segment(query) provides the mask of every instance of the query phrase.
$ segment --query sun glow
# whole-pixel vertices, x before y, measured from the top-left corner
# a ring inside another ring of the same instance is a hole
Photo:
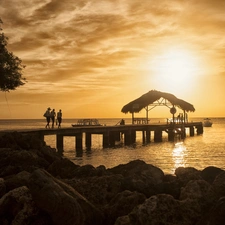
[[[180,90],[186,87],[193,86],[196,81],[196,76],[199,69],[198,61],[196,56],[190,52],[185,50],[177,49],[172,49],[168,51],[167,51],[155,58],[154,63],[154,69],[155,79],[156,83],[160,83],[164,90],[165,87],[175,90]]]

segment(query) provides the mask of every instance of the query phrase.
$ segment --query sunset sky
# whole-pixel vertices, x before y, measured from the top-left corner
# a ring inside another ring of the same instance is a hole
[[[170,93],[194,105],[196,111],[188,115],[192,117],[225,117],[225,104],[224,100],[225,92],[225,0],[162,0],[158,1],[154,0],[66,0],[0,0],[0,17],[3,21],[2,30],[8,38],[8,49],[21,59],[26,67],[23,73],[28,82],[23,86],[14,91],[8,93],[0,92],[0,119],[27,118],[43,118],[43,114],[47,107],[62,109],[64,118],[125,118],[131,116],[121,113],[122,107],[126,104],[153,89]],[[166,117],[170,116],[168,108],[159,107],[149,113],[149,117]],[[138,117],[146,114],[143,110]]]

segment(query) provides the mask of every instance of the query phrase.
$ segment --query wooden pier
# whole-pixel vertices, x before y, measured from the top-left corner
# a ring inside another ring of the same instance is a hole
[[[107,126],[81,126],[68,128],[52,129],[21,130],[17,132],[28,134],[34,134],[39,136],[43,141],[46,135],[56,135],[56,147],[58,151],[63,151],[63,144],[65,136],[71,136],[75,137],[75,150],[79,151],[83,149],[83,143],[87,149],[91,149],[92,145],[92,135],[95,134],[102,135],[102,144],[103,148],[114,147],[118,141],[121,141],[121,136],[123,136],[123,141],[124,145],[130,145],[136,143],[136,132],[142,132],[142,143],[146,144],[150,143],[152,139],[156,142],[162,142],[163,138],[163,132],[166,132],[168,135],[168,141],[174,141],[174,139],[178,134],[183,140],[186,136],[187,129],[189,132],[189,136],[203,134],[203,126],[202,122],[189,122],[191,123],[181,124],[133,124],[129,125]],[[154,137],[150,138],[153,133]],[[83,137],[85,140],[83,141]]]

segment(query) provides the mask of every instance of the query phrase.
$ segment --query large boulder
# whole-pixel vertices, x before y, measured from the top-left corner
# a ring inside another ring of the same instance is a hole
[[[6,193],[6,189],[5,180],[2,178],[0,178],[0,198]]]
[[[198,225],[224,225],[225,223],[225,197],[222,197],[217,201],[215,205],[213,205],[213,206],[209,212],[207,212],[197,224]]]
[[[61,158],[56,160],[48,167],[47,171],[52,175],[55,177],[58,177],[64,179],[68,178],[69,179],[74,177],[76,173],[75,170],[81,166],[76,165],[68,159],[66,158]]]
[[[180,200],[191,199],[201,200],[203,198],[205,199],[210,190],[210,186],[206,181],[202,180],[190,180],[187,185],[181,189],[181,191]]]
[[[12,175],[18,173],[22,171],[32,172],[34,170],[38,168],[46,168],[50,165],[49,164],[46,160],[38,156],[38,155],[31,151],[23,150],[0,149],[0,176],[3,177]]]
[[[46,145],[46,143],[41,139],[40,139],[38,135],[34,134],[23,134],[19,132],[9,132],[7,133],[2,133],[0,136],[0,148],[7,148],[13,150],[30,150],[28,151],[34,150],[38,150],[44,154],[48,154],[47,155],[50,153],[52,157],[53,156],[52,153],[57,151],[56,150],[56,149]],[[47,148],[48,150],[45,149]]]
[[[31,192],[33,199],[39,208],[46,212],[51,217],[54,224],[57,225],[101,225],[102,223],[103,217],[99,210],[88,201],[81,195],[70,186],[53,177],[43,169],[38,169],[31,174],[29,182],[29,188]]]
[[[144,161],[140,160],[135,160],[123,165],[123,164],[107,170],[111,172],[112,173],[117,174],[121,174],[125,177],[124,178],[122,185],[122,190],[126,190],[135,191],[145,194],[148,197],[155,194],[161,193],[163,189],[163,186],[164,174],[162,170],[150,164],[146,164]]]
[[[175,199],[179,199],[180,195],[181,187],[182,187],[181,183],[180,183],[178,178],[176,176],[169,174],[167,174],[164,176],[163,187],[162,193],[168,194],[173,196]]]
[[[142,194],[137,192],[132,192],[127,190],[117,194],[109,203],[105,208],[105,224],[109,225],[114,224],[117,218],[129,214],[134,208],[135,207],[144,202],[146,198],[145,195]]]
[[[183,200],[190,199],[196,202],[195,203],[195,204],[200,206],[201,210],[201,213],[204,214],[209,210],[214,202],[214,197],[211,193],[211,187],[209,183],[204,180],[191,180],[186,186],[181,189],[180,200]]]
[[[195,224],[198,219],[200,218],[200,214],[198,206],[194,205],[192,201],[188,199],[184,201],[175,200],[171,195],[159,194],[161,195],[156,195],[146,199],[144,203],[136,207],[132,212],[125,216],[120,217],[116,220],[115,225],[151,225],[156,224],[177,225],[184,225]]]
[[[46,215],[39,210],[35,204],[33,200],[29,190],[26,186],[21,186],[23,187],[20,187],[10,191],[6,194],[0,199],[0,224],[13,224],[18,225],[39,224],[46,224],[51,225],[52,223],[51,218]]]
[[[52,148],[49,146],[44,145],[44,146],[39,149],[32,149],[32,151],[33,151],[41,158],[42,158],[50,164],[57,160],[62,158],[60,154],[60,153],[57,152],[55,148]]]
[[[216,198],[217,199],[218,199],[225,196],[225,172],[221,172],[223,173],[219,173],[219,175],[217,175],[212,184],[212,188],[211,189],[214,194]]]
[[[8,132],[10,133],[6,133],[0,136],[0,148],[8,148],[16,150],[20,150],[41,149],[44,145],[45,147],[45,142],[39,139],[40,138],[36,135],[27,135],[17,132]]]
[[[115,167],[108,169],[111,173],[117,174],[121,174],[125,177],[131,176],[135,174],[139,175],[143,175],[152,179],[157,183],[161,183],[164,177],[164,174],[162,170],[161,169],[150,164],[146,164],[143,160],[133,160],[126,164],[121,164]]]
[[[74,176],[77,178],[84,178],[88,177],[99,176],[103,175],[108,174],[106,170],[105,166],[100,166],[96,168],[93,166],[89,164],[87,164],[76,168],[76,170],[74,172]]]
[[[28,182],[30,175],[30,173],[26,171],[22,171],[17,174],[6,177],[5,178],[5,182],[6,190],[7,192],[16,188],[23,186],[28,186]]]
[[[80,179],[75,178],[73,179],[67,180],[63,180],[67,183],[94,204],[99,207],[102,207],[109,203],[109,201],[113,198],[119,193],[121,192],[121,185],[123,181],[124,177],[123,176],[119,174],[114,174],[116,175],[97,176],[91,177],[87,177]]]
[[[201,175],[201,171],[198,170],[192,167],[179,167],[175,170],[175,174],[181,185],[182,186],[184,187],[190,180],[198,180],[202,179]]]
[[[57,150],[46,145],[44,141],[40,140],[37,135],[33,135],[23,134],[16,132],[12,133],[7,133],[0,136],[0,177],[10,176],[23,171],[31,172],[38,168],[42,168],[46,169],[55,161],[62,159],[62,157],[55,151]]]
[[[216,177],[218,175],[223,172],[225,171],[221,169],[213,166],[208,166],[210,167],[207,167],[201,171],[201,174],[202,178],[211,184],[212,184]]]

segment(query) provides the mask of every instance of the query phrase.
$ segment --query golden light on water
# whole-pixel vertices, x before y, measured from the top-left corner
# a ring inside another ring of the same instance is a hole
[[[174,170],[179,167],[185,167],[185,160],[186,148],[184,144],[182,143],[184,142],[179,142],[175,144],[173,149],[172,152],[172,158],[174,162]]]

